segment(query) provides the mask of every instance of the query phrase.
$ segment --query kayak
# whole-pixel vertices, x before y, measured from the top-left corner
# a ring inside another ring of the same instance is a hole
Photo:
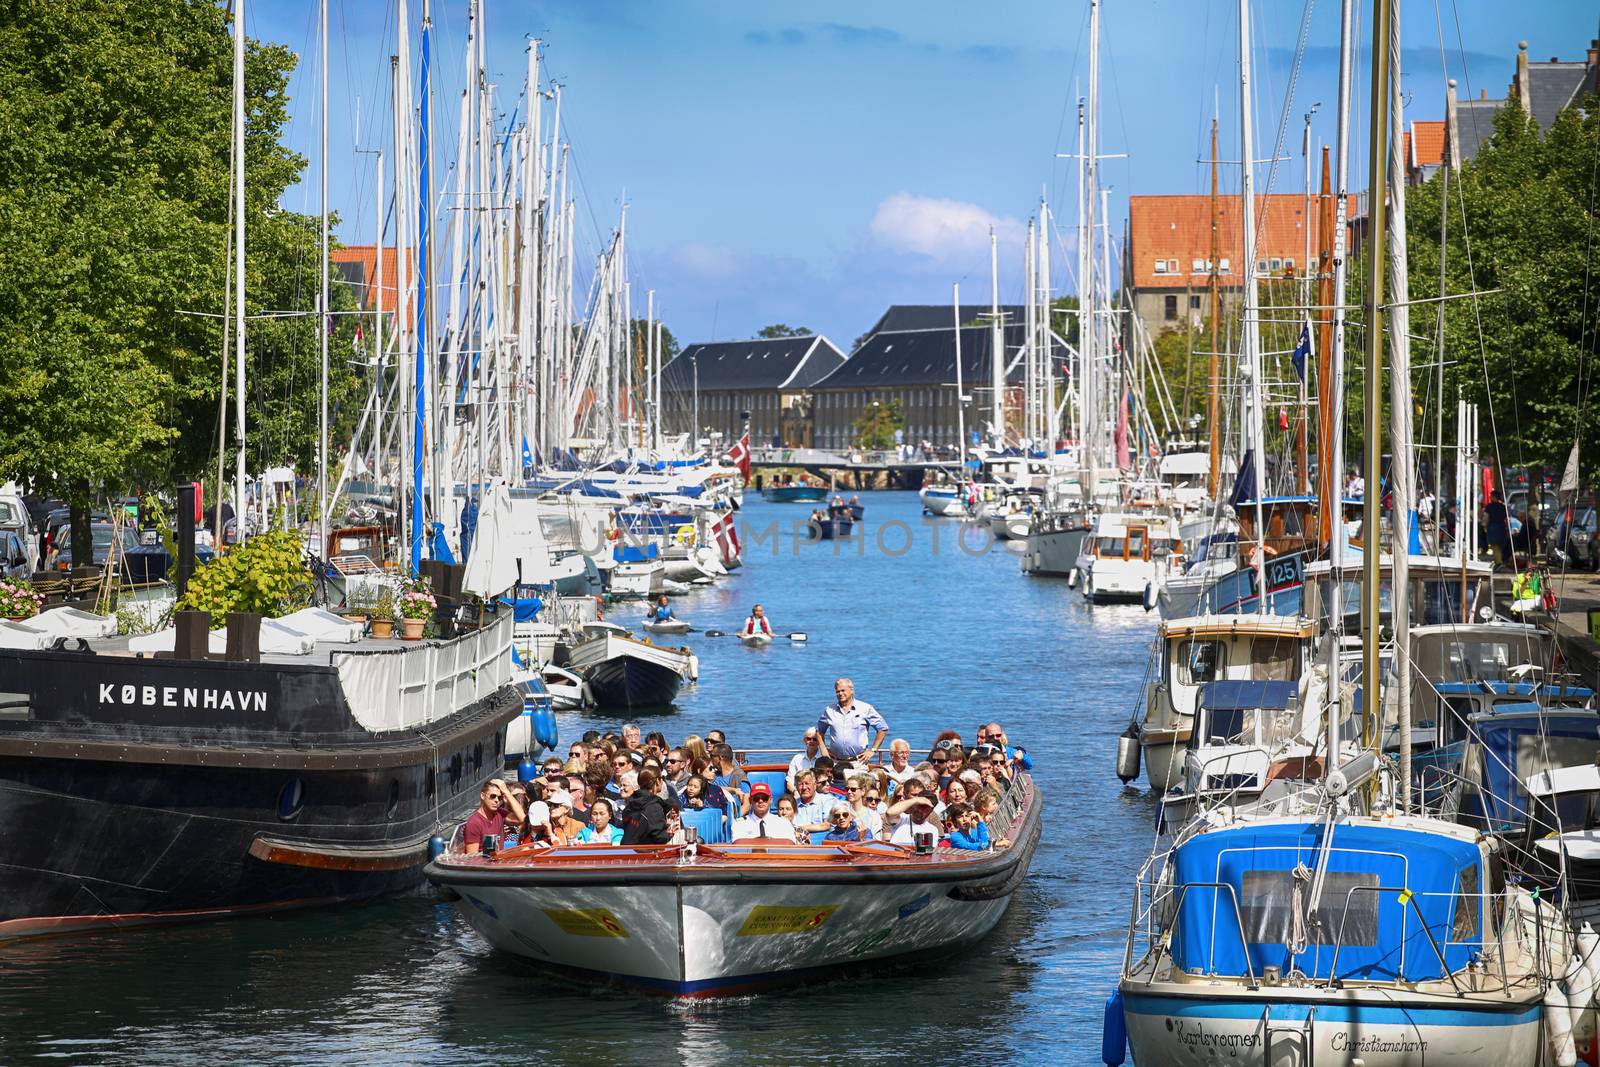
[[[771,643],[773,639],[772,635],[764,633],[754,633],[750,634],[739,634],[739,640],[748,647],[762,647]]]
[[[675,618],[662,621],[647,619],[642,624],[645,630],[652,633],[665,634],[680,634],[689,632],[690,624],[685,621]]]

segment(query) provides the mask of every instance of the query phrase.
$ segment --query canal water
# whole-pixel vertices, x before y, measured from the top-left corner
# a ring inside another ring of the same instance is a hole
[[[687,636],[701,658],[701,683],[681,695],[675,712],[636,720],[676,740],[720,726],[736,748],[796,746],[843,674],[887,716],[893,735],[924,748],[947,726],[970,739],[977,724],[997,718],[1032,755],[1045,804],[1045,831],[1028,879],[988,941],[951,958],[744,999],[688,1005],[546,979],[533,966],[492,953],[452,906],[426,892],[364,905],[272,917],[10,944],[0,947],[0,1062],[238,1064],[279,1063],[517,1063],[854,1064],[882,1061],[1097,1064],[1103,1006],[1120,965],[1133,879],[1150,843],[1155,801],[1120,784],[1112,773],[1115,737],[1125,728],[1144,677],[1155,620],[1137,606],[1091,608],[1063,583],[1022,576],[1017,549],[954,521],[925,519],[914,493],[867,493],[863,535],[838,543],[803,542],[795,534],[809,507],[766,504],[752,491],[742,513],[747,563],[728,580],[677,600],[677,612],[702,629],[734,630],[755,601],[764,603],[780,634],[803,630],[810,640],[748,650],[731,637]],[[563,745],[589,727],[621,726],[621,719],[564,715],[559,723]],[[618,606],[609,617],[631,624],[643,609]]]

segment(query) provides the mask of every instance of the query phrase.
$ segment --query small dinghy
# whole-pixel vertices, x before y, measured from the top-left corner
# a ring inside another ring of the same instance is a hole
[[[740,642],[749,647],[763,647],[773,642],[773,636],[765,633],[738,634]]]
[[[646,619],[643,623],[643,628],[650,633],[663,634],[681,634],[689,632],[691,628],[689,622],[674,618],[661,621]]]

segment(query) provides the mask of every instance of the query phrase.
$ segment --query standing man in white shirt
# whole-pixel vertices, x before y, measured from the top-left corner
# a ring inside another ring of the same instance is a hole
[[[836,701],[825,708],[816,724],[823,753],[838,762],[849,761],[867,762],[876,757],[888,735],[888,723],[874,706],[865,701],[856,700],[853,680],[839,677],[835,684]]]

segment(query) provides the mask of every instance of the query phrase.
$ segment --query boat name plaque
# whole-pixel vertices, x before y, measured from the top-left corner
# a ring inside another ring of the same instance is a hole
[[[101,706],[192,708],[267,712],[268,707],[266,690],[240,690],[190,686],[167,686],[103,683],[98,683],[98,697]]]

